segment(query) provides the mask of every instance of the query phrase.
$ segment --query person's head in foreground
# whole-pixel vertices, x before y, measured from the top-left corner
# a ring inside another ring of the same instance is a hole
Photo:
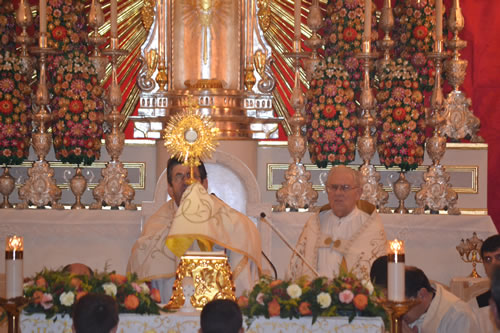
[[[89,277],[93,276],[93,272],[92,269],[84,264],[80,263],[73,263],[65,266],[63,269],[64,272],[69,272],[70,274],[79,275],[84,275]]]
[[[494,267],[492,272],[491,281],[491,297],[489,302],[490,304],[490,310],[492,313],[496,323],[497,327],[500,327],[500,267]]]
[[[360,176],[359,172],[343,165],[332,167],[328,175],[326,186],[326,190],[328,197],[329,204],[334,214],[338,217],[344,217],[350,214],[354,209],[358,200],[361,198],[362,192]]]
[[[182,195],[187,188],[186,180],[190,178],[190,168],[174,157],[173,157],[168,160],[167,167],[167,175],[168,189],[167,191],[171,198],[174,199],[175,202],[179,207]],[[194,168],[194,175],[195,179],[199,181],[206,190],[208,187],[207,173],[204,165],[202,161],[200,161],[201,164],[196,168]]]
[[[372,284],[373,284],[384,290],[385,294],[387,290],[387,270],[388,260],[387,255],[383,255],[385,256],[378,257],[372,264],[370,271],[370,277]]]
[[[435,291],[424,272],[419,268],[412,266],[406,266],[405,273],[405,293],[406,298],[413,298],[418,300],[421,302],[408,311],[408,313],[403,318],[409,325],[426,313],[433,299]]]
[[[73,312],[73,333],[116,333],[119,319],[118,310],[118,305],[112,296],[101,294],[87,294],[79,299],[77,303],[75,304]]]
[[[481,257],[483,261],[484,268],[488,278],[492,279],[494,268],[500,266],[500,235],[497,234],[489,237],[484,241],[481,247],[480,252]]]
[[[240,333],[244,332],[242,325],[242,314],[237,303],[231,300],[213,300],[205,305],[201,313],[200,320],[200,333]]]

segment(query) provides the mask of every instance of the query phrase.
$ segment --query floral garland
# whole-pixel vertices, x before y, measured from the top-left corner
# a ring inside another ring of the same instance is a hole
[[[395,25],[393,32],[393,38],[396,42],[395,55],[396,58],[402,58],[411,62],[418,72],[421,82],[421,88],[431,92],[434,84],[435,68],[433,61],[427,59],[426,53],[433,51],[434,37],[433,38],[435,22],[434,13],[435,0],[422,0],[418,1],[410,0],[402,0],[394,7]],[[446,31],[443,35],[446,36]]]
[[[0,164],[9,165],[15,165],[20,164],[29,156],[29,151],[31,132],[31,89],[27,82],[26,77],[20,74],[22,67],[19,58],[15,56],[15,15],[13,3],[7,0],[0,0],[0,110]]]
[[[52,91],[55,96],[51,102],[55,123],[53,127],[55,157],[63,162],[89,165],[100,156],[104,117],[103,90],[100,86],[94,68],[88,59],[85,18],[84,12],[85,6],[81,0],[50,0],[47,9],[48,19],[49,45],[63,51],[64,54],[49,58],[49,71],[53,86]]]
[[[399,58],[396,62],[392,61],[384,70],[378,84],[378,91],[376,95],[379,107],[378,127],[378,152],[381,164],[387,167],[398,166],[403,172],[415,169],[422,164],[424,159],[425,125],[424,97],[420,89],[418,74],[412,65],[406,61]]]
[[[348,316],[350,322],[356,315],[370,317],[379,316],[387,321],[384,309],[379,305],[378,300],[382,293],[372,285],[370,281],[360,281],[351,273],[341,272],[339,276],[331,280],[321,277],[311,281],[301,280],[295,282],[276,280],[266,277],[260,279],[248,296],[239,296],[238,303],[244,313],[248,318],[248,326],[254,317],[261,316],[268,318],[275,316],[288,319],[310,316],[313,324],[319,316],[329,317],[338,316]]]
[[[27,281],[24,286],[24,296],[32,300],[24,310],[26,314],[45,313],[47,320],[58,314],[67,315],[72,314],[74,304],[83,296],[89,293],[107,294],[115,298],[118,304],[120,313],[155,314],[159,314],[160,292],[156,289],[151,289],[144,283],[139,281],[134,273],[126,276],[113,273],[105,273],[95,274],[91,277],[71,274],[60,270],[43,270]]]
[[[328,57],[318,65],[308,91],[308,104],[306,105],[308,147],[310,153],[311,161],[324,169],[329,163],[336,164],[347,164],[353,161],[355,157],[355,148],[357,135],[356,124],[356,106],[354,100],[354,92],[349,79],[349,75],[339,60],[332,57]]]

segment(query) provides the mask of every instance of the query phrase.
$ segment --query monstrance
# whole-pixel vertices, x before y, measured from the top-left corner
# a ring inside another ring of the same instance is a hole
[[[189,108],[172,116],[165,130],[165,145],[169,150],[179,161],[183,161],[185,165],[190,167],[190,178],[186,180],[186,184],[192,184],[197,181],[194,177],[194,168],[200,165],[200,159],[205,159],[210,158],[211,154],[215,149],[218,144],[217,137],[219,130],[214,124],[209,116],[203,114],[192,106]]]

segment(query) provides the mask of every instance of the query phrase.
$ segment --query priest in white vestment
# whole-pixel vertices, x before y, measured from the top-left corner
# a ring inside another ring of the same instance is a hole
[[[296,250],[304,256],[306,261],[317,270],[320,276],[325,276],[331,278],[338,274],[340,265],[356,274],[360,278],[369,280],[370,264],[377,258],[387,253],[387,242],[381,219],[374,206],[365,201],[359,201],[362,194],[361,180],[359,172],[345,166],[336,166],[331,169],[325,186],[328,195],[329,205],[309,219],[303,229],[296,246]],[[300,257],[294,254],[291,259],[287,273],[287,278],[294,280],[303,276],[314,278],[315,274],[304,262]]]
[[[260,236],[255,225],[249,218],[233,209],[217,198],[206,193],[208,183],[205,169],[203,165],[194,169],[194,176],[200,182],[196,184],[197,191],[188,191],[193,195],[197,196],[186,201],[188,186],[184,183],[190,173],[189,168],[174,159],[170,159],[167,168],[168,192],[172,199],[161,206],[159,210],[148,219],[141,235],[133,246],[126,271],[137,273],[140,279],[153,280],[153,287],[160,289],[163,303],[168,301],[170,297],[180,256],[187,250],[199,250],[198,244],[205,250],[211,250],[202,246],[208,244],[216,250],[229,249],[229,258],[238,294],[251,287],[257,278],[260,267],[261,245]],[[210,227],[201,229],[202,224],[197,224],[193,230],[186,230],[179,227],[186,218],[186,212],[194,209],[190,203],[199,201],[205,204],[195,214],[203,211],[204,222]],[[183,248],[175,255],[165,244],[174,224],[179,236],[183,236],[188,232],[192,239],[187,248]],[[203,230],[203,236],[197,233]],[[239,240],[243,235],[244,241]],[[173,222],[177,219],[178,223]]]
[[[479,326],[477,319],[470,306],[440,285],[438,284],[431,285],[423,271],[415,267],[407,266],[405,273],[405,289],[406,297],[416,299],[421,302],[413,307],[403,318],[403,333],[466,333],[481,332]]]

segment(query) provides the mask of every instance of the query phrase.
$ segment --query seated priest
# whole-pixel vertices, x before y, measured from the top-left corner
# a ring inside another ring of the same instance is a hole
[[[261,244],[260,235],[255,225],[249,218],[230,207],[214,195],[209,195],[206,191],[208,184],[206,171],[202,162],[199,167],[194,169],[194,178],[198,181],[190,186],[186,185],[186,181],[190,176],[190,169],[174,158],[170,158],[167,165],[167,171],[168,193],[172,199],[166,203],[146,221],[142,234],[133,246],[126,271],[138,273],[139,278],[146,280],[153,280],[153,287],[158,288],[162,296],[162,302],[169,302],[179,259],[187,250],[199,251],[222,250],[227,249],[237,293],[250,289],[256,279],[261,268],[260,260],[261,252]]]
[[[478,318],[478,320],[481,330],[481,332],[486,333],[500,332],[490,308],[491,289],[484,293],[471,299],[468,303]],[[494,269],[500,268],[500,235],[497,234],[489,237],[484,241],[480,249],[480,253],[485,271],[488,278],[492,281]]]
[[[437,284],[432,285],[423,271],[416,267],[410,266],[406,266],[405,273],[405,293],[407,298],[417,299],[419,303],[409,310],[403,317],[403,333],[464,333],[481,332],[475,315],[469,305],[445,289],[441,285]]]
[[[386,254],[387,242],[383,226],[379,215],[376,211],[376,207],[368,203],[360,200],[362,193],[361,180],[359,172],[345,166],[335,166],[330,171],[326,183],[329,205],[322,208],[320,212],[311,217],[307,222],[303,229],[296,246],[296,251],[302,254],[304,259],[295,254],[291,258],[287,274],[287,278],[296,279],[302,276],[316,277],[314,272],[305,264],[304,260],[318,272],[320,276],[332,277],[337,275],[342,264],[345,269],[353,272],[360,278],[369,280],[370,264],[378,257]]]

